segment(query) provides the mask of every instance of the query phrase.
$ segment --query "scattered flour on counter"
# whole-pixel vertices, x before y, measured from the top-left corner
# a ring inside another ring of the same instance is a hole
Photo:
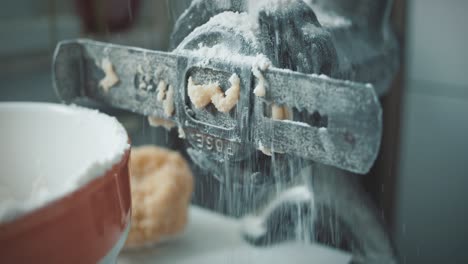
[[[114,68],[112,64],[109,59],[110,58],[104,58],[101,62],[101,64],[99,65],[104,72],[105,73],[105,77],[101,80],[100,79],[99,86],[106,92],[108,92],[110,88],[111,88],[116,85],[119,81],[119,79],[117,75],[114,70]]]

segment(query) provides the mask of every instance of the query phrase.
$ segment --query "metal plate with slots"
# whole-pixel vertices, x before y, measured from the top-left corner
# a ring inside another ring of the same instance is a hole
[[[288,153],[357,173],[366,173],[373,164],[379,149],[382,127],[381,107],[373,86],[273,68],[266,70],[264,76],[267,82],[266,97],[255,97],[252,92],[256,83],[251,71],[251,65],[247,63],[236,63],[213,59],[207,64],[199,63],[205,59],[195,56],[181,55],[97,42],[89,40],[73,40],[60,43],[55,51],[53,70],[53,79],[55,88],[62,101],[71,102],[80,97],[87,97],[111,106],[165,119],[176,123],[184,129],[188,140],[192,146],[211,155],[217,160],[241,158],[248,150],[262,145],[276,152]],[[212,109],[194,110],[186,95],[187,79],[192,74],[197,81],[213,78],[219,81],[222,86],[226,87],[227,79],[233,72],[239,75],[241,82],[241,95],[237,106],[229,114],[215,113]],[[265,107],[274,103],[294,109],[303,116],[326,118],[326,122],[312,122],[306,118],[298,120],[273,120],[265,115]],[[175,110],[174,115],[166,116],[161,102],[156,99],[156,87],[161,80],[175,88],[174,98]],[[120,81],[106,92],[99,85],[99,81],[105,76],[98,64],[105,58],[111,61]]]

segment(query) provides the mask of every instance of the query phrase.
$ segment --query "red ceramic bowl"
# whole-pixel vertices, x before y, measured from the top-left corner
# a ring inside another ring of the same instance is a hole
[[[98,112],[77,107],[42,103],[0,103],[0,263],[113,263],[123,245],[129,230],[131,207],[128,167],[129,151],[128,137],[123,127],[113,118]]]

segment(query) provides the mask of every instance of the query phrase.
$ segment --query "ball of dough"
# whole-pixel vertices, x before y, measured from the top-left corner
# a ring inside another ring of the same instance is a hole
[[[129,236],[126,242],[126,247],[136,247],[148,244],[156,243],[165,238],[175,235],[183,230],[187,222],[188,207],[193,189],[193,177],[190,169],[187,163],[179,153],[162,148],[153,146],[143,146],[141,147],[132,148],[129,165],[130,171],[131,192],[132,198],[132,219]]]

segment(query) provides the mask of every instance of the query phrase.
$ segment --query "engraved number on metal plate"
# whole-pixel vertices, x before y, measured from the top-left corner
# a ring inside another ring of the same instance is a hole
[[[194,132],[195,133],[190,133],[190,137],[192,137],[192,141],[195,146],[196,147],[202,150],[226,154],[230,156],[234,155],[233,143],[232,143],[228,141],[210,136],[205,134]]]

